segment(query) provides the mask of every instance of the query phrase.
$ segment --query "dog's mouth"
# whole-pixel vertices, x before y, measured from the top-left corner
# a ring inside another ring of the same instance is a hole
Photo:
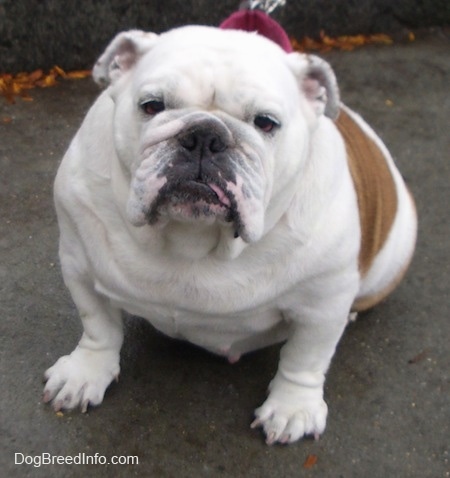
[[[205,182],[197,180],[188,180],[174,184],[166,183],[160,190],[158,195],[153,202],[147,214],[148,223],[152,225],[157,223],[163,217],[184,221],[199,220],[210,222],[217,220],[224,222],[234,222],[236,215],[236,209],[233,198],[229,195],[218,185],[212,182]]]

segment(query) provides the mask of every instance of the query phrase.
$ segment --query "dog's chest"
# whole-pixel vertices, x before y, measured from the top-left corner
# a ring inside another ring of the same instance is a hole
[[[183,307],[175,292],[171,301],[161,293],[159,301],[156,294],[151,294],[133,284],[133,288],[128,289],[108,281],[104,281],[97,277],[95,284],[96,291],[110,299],[113,305],[133,315],[145,318],[159,331],[173,338],[185,340],[218,354],[227,356],[236,355],[266,346],[284,339],[287,326],[277,305],[274,301],[269,301],[251,308],[236,307],[225,312],[213,311],[205,311],[207,301],[199,297],[197,307]],[[168,285],[162,289],[170,290]]]

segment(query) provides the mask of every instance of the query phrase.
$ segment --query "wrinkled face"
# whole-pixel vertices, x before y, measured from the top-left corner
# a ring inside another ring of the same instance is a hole
[[[163,226],[171,221],[214,224],[229,228],[231,234],[249,243],[258,240],[264,232],[266,212],[274,195],[284,195],[285,186],[297,171],[307,137],[307,122],[299,110],[300,101],[294,77],[283,60],[284,54],[267,40],[247,35],[243,44],[241,36],[225,35],[221,32],[204,34],[175,31],[162,36],[155,46],[141,58],[132,73],[116,87],[116,146],[122,161],[130,171],[131,181],[127,210],[128,218],[135,226],[148,225]]]

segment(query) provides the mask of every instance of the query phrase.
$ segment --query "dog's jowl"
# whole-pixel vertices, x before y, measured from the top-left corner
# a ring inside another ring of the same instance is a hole
[[[119,34],[96,63],[93,77],[105,88],[87,115],[63,159],[55,181],[55,200],[60,230],[60,258],[64,277],[85,329],[76,349],[47,369],[44,401],[51,402],[56,410],[99,405],[109,384],[119,375],[119,355],[123,339],[121,310],[143,317],[165,334],[189,341],[235,362],[243,353],[283,341],[277,373],[270,384],[268,397],[256,411],[252,427],[262,426],[268,443],[291,443],[306,435],[320,435],[326,427],[327,407],[322,397],[325,375],[350,313],[371,307],[393,290],[407,269],[415,245],[416,215],[413,200],[384,144],[360,117],[340,102],[337,83],[330,65],[315,56],[286,52],[267,39],[250,33],[204,27],[185,27],[160,35],[131,31]]]

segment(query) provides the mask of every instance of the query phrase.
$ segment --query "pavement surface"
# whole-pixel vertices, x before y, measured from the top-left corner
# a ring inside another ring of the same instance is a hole
[[[82,328],[61,276],[57,256],[58,231],[52,201],[52,182],[61,157],[98,90],[90,79],[60,82],[56,87],[32,91],[33,102],[18,101],[13,106],[0,98],[0,377],[0,468],[4,477],[144,476],[149,477],[285,477],[379,478],[419,477],[441,478],[450,476],[449,336],[450,178],[450,87],[449,35],[437,30],[410,43],[367,47],[350,52],[331,52],[323,55],[336,69],[344,101],[365,116],[389,146],[416,198],[420,221],[417,252],[407,277],[391,298],[350,325],[341,342],[328,375],[325,394],[330,409],[327,429],[320,441],[306,439],[293,445],[267,447],[259,430],[249,430],[253,409],[262,402],[267,384],[276,370],[279,347],[272,347],[247,356],[234,365],[191,346],[165,338],[140,319],[126,318],[126,338],[122,353],[121,382],[111,386],[101,407],[87,411],[58,414],[41,402],[43,371],[76,345]],[[97,456],[97,462],[109,461],[115,456],[138,457],[139,464],[58,464],[37,466],[44,455],[71,457],[75,461]]]

